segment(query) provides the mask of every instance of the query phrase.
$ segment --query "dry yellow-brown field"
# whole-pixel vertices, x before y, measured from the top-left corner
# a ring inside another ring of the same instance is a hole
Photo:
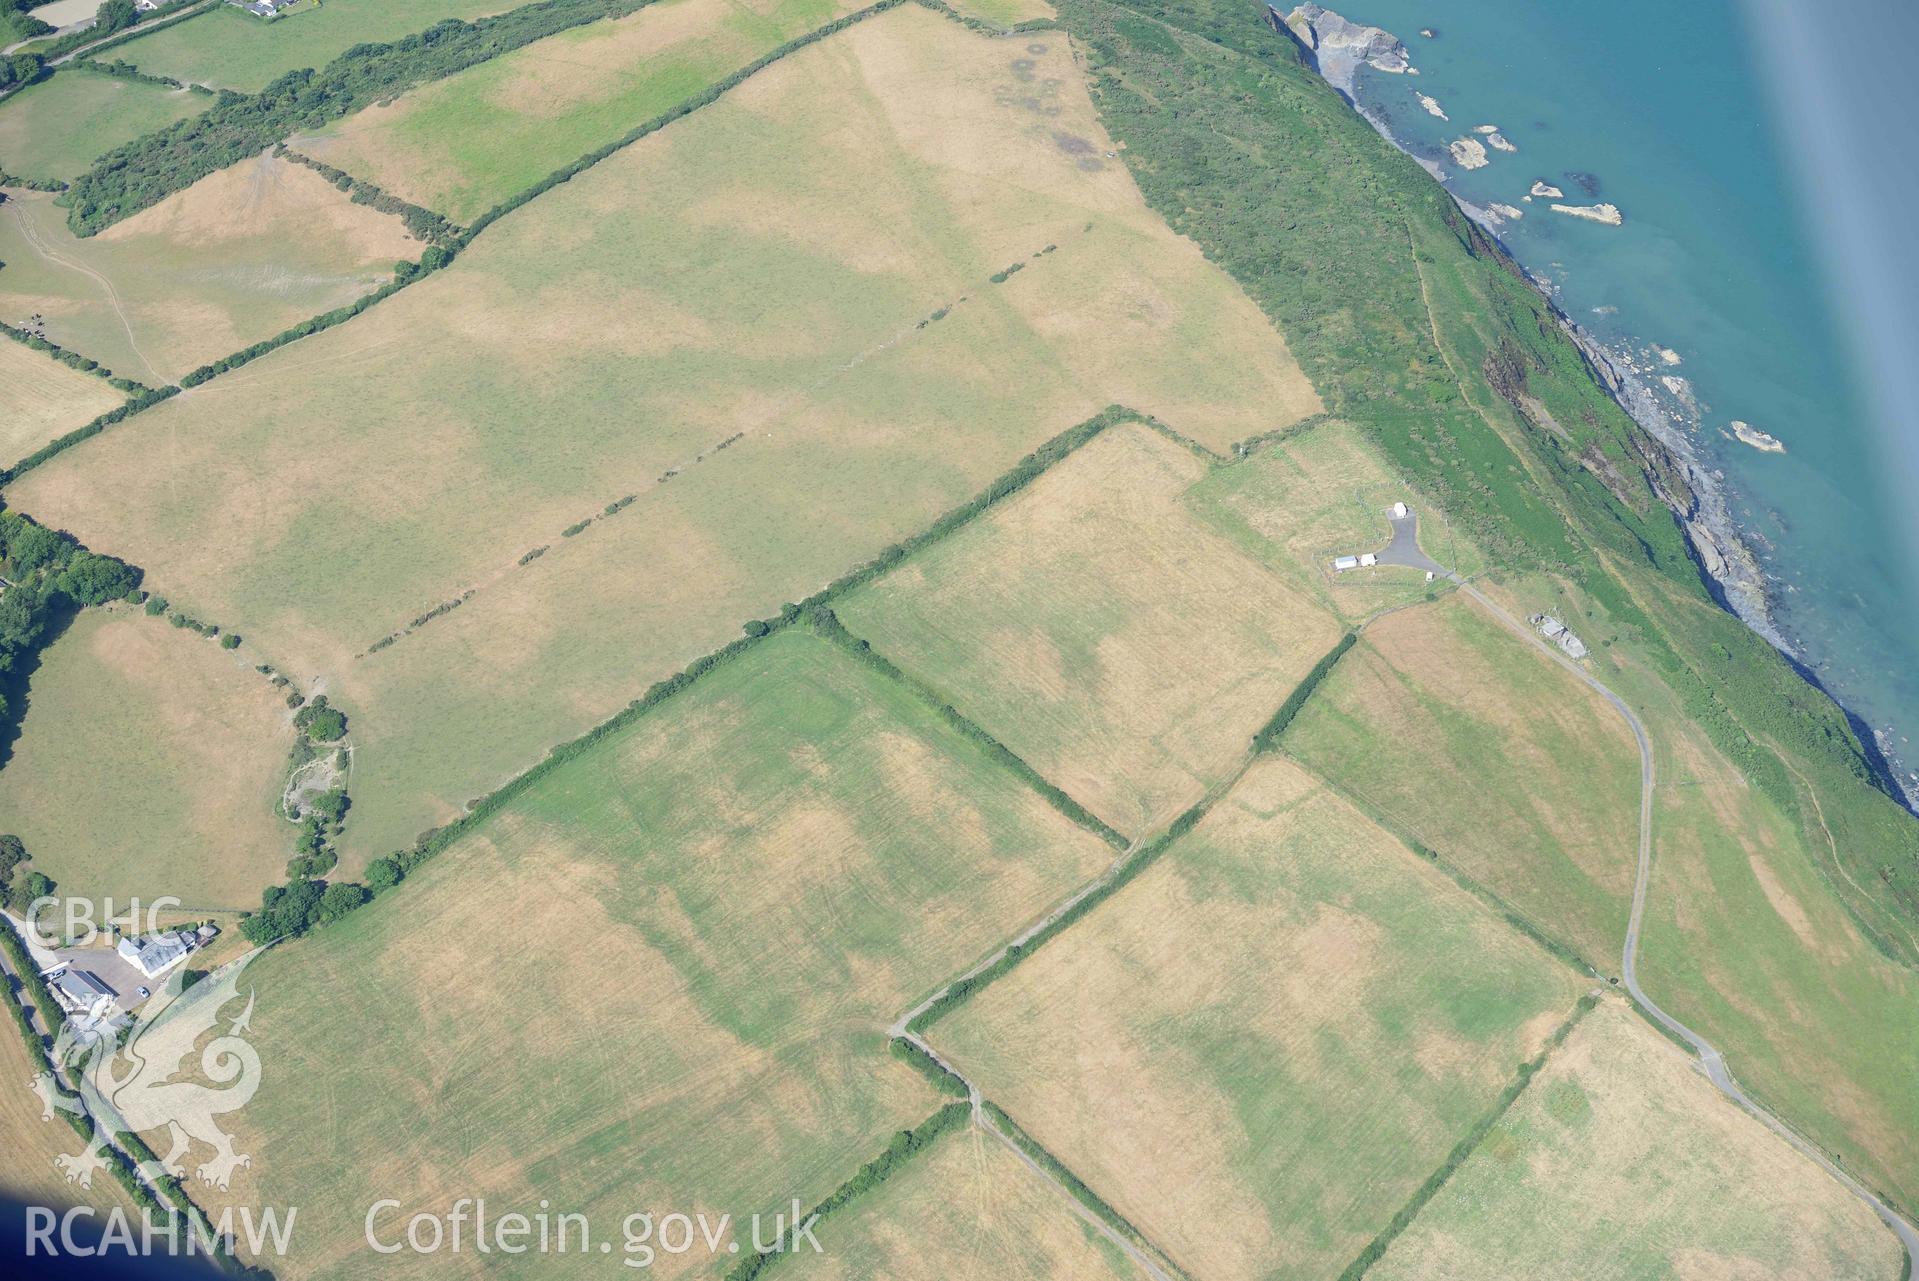
[[[274,810],[295,736],[281,695],[238,654],[129,605],[85,610],[44,653],[31,679],[22,731],[0,776],[0,807],[6,830],[22,837],[35,868],[54,878],[62,894],[96,900],[175,896],[190,908],[251,907],[264,886],[282,880],[296,829]]]
[[[62,434],[80,426],[121,403],[126,397],[98,376],[76,370],[10,339],[0,340],[0,466],[8,466]]]
[[[1027,1166],[999,1140],[971,1125],[946,1135],[889,1180],[825,1222],[818,1232],[822,1254],[799,1253],[777,1266],[798,1281],[957,1281],[960,1277],[1006,1281],[1112,1281],[1116,1278],[1144,1278],[1147,1274],[1082,1219],[1075,1202]]]
[[[264,154],[225,169],[88,239],[74,238],[51,195],[13,191],[0,213],[0,318],[17,325],[25,315],[43,314],[47,338],[106,365],[117,374],[160,387],[196,368],[370,292],[388,280],[398,259],[419,257],[422,250],[398,219],[355,204],[315,172]]]
[[[260,1090],[239,1121],[253,1164],[228,1191],[233,1202],[301,1205],[299,1249],[276,1273],[291,1280],[367,1257],[362,1225],[371,1200],[392,1196],[410,1213],[482,1194],[500,1209],[539,1201],[591,1214],[604,1234],[635,1210],[745,1214],[816,1202],[944,1100],[886,1050],[886,1027],[926,992],[1109,862],[1111,848],[1066,819],[898,684],[817,637],[789,629],[728,662],[633,724],[556,768],[390,894],[248,970],[259,992],[253,1039],[265,1068]],[[481,1275],[481,1259],[392,1258],[406,1276]],[[542,1261],[568,1274],[589,1274],[606,1263],[599,1257]]]
[[[848,598],[837,610],[849,629],[928,684],[1065,791],[1122,832],[1137,835],[1175,816],[1241,763],[1256,732],[1340,634],[1331,612],[1199,521],[1182,499],[1209,476],[1209,462],[1149,427],[1128,423],[1109,429],[978,521]]]
[[[1121,396],[1214,445],[1290,423],[1318,404],[1282,341],[1234,284],[1150,213],[1100,128],[1064,37],[1048,33],[1010,45],[908,5],[798,52],[714,103],[604,162],[496,224],[450,267],[350,322],[204,385],[61,457],[15,486],[19,506],[147,567],[195,615],[245,633],[282,669],[328,679],[361,744],[350,852],[379,855],[437,824],[755,617],[808,593],[972,495],[1024,453]],[[444,601],[466,603],[376,653],[372,647]],[[631,495],[633,504],[568,538],[562,534]],[[1217,359],[1189,359],[1201,340]]]
[[[79,1229],[104,1227],[104,1217],[116,1209],[132,1217],[137,1230],[137,1208],[118,1181],[108,1172],[97,1172],[87,1189],[69,1182],[55,1164],[56,1156],[79,1154],[85,1142],[60,1113],[44,1120],[41,1099],[29,1086],[39,1068],[32,1060],[10,1014],[0,1028],[0,1150],[6,1154],[0,1165],[0,1194],[22,1205],[43,1206],[59,1210],[83,1206],[93,1210],[93,1218],[80,1220]],[[21,1213],[14,1206],[8,1213]]]
[[[1279,758],[1262,758],[1195,830],[1097,909],[929,1029],[928,1038],[1025,1129],[1190,1275],[1218,1278],[1337,1275],[1391,1218],[1572,1011],[1584,983],[1299,768]]]
[[[1606,974],[1618,965],[1636,862],[1639,779],[1637,749],[1622,718],[1576,678],[1462,596],[1392,614],[1370,627],[1310,701],[1286,736],[1286,750],[1491,890]]]
[[[1586,1017],[1469,1158],[1367,1274],[1382,1281],[1498,1281],[1575,1275],[1594,1281],[1661,1276],[1692,1278],[1814,1277],[1836,1281],[1893,1281],[1902,1274],[1900,1244],[1868,1208],[1827,1173],[1718,1093],[1687,1055],[1634,1015],[1623,1001],[1608,1000]]]

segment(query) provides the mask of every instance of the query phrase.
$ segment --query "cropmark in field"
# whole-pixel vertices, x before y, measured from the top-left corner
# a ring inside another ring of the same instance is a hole
[[[1637,856],[1638,754],[1623,719],[1568,671],[1460,596],[1394,614],[1371,626],[1298,717],[1285,739],[1287,750],[1510,904],[1546,933],[1569,943],[1589,963],[1610,974],[1621,951]]]
[[[1340,634],[1335,620],[1309,596],[1248,557],[1193,516],[1182,498],[1207,478],[1208,461],[1144,425],[1124,424],[1105,431],[1008,502],[849,597],[837,610],[847,627],[926,683],[1081,803],[1122,832],[1137,836],[1188,807],[1243,760],[1257,731]]]
[[[1584,983],[1290,762],[1264,757],[1194,829],[1103,905],[929,1029],[929,1040],[1038,1141],[1190,1275],[1218,1278],[1337,1275],[1488,1112],[1518,1070],[1571,1014]]]
[[[283,668],[327,676],[361,743],[350,842],[360,854],[384,854],[616,710],[650,683],[932,522],[1045,441],[1119,399],[1217,445],[1294,421],[1317,404],[1281,340],[1232,283],[1150,213],[1102,133],[1063,36],[989,40],[914,5],[879,15],[783,59],[712,104],[578,175],[491,227],[450,266],[345,324],[211,381],[52,461],[14,487],[20,506],[146,566],[198,615],[248,633]]]
[[[1592,1281],[1650,1277],[1815,1277],[1838,1281],[1890,1281],[1899,1276],[1902,1252],[1896,1237],[1837,1181],[1718,1093],[1681,1051],[1632,1014],[1623,1001],[1607,1001],[1584,1020],[1480,1145],[1366,1275],[1372,1281],[1498,1281],[1574,1275]]]
[[[314,936],[259,961],[255,1043],[267,1072],[243,1116],[252,1168],[237,1175],[230,1196],[301,1206],[296,1256],[274,1270],[291,1281],[368,1259],[363,1220],[376,1198],[402,1202],[376,1232],[467,1195],[530,1211],[540,1199],[585,1215],[613,1241],[627,1212],[750,1213],[813,1204],[946,1100],[887,1052],[885,1028],[900,1009],[1107,862],[1111,848],[1070,823],[896,683],[809,634],[789,629],[738,656],[635,723],[550,772],[396,890]],[[475,1259],[445,1255],[378,1260],[398,1274],[439,1277]],[[605,1256],[540,1256],[539,1275],[604,1275]]]
[[[798,1255],[779,1264],[780,1276],[791,1281],[953,1281],[958,1278],[990,1278],[1000,1281],[1145,1281],[1147,1274],[1076,1214],[1073,1203],[1000,1142],[975,1125],[945,1135],[901,1173],[822,1225],[817,1234],[823,1253]]]
[[[198,366],[273,335],[313,314],[352,302],[390,279],[397,259],[418,257],[423,246],[408,236],[400,220],[354,203],[313,171],[264,154],[228,168],[91,238],[78,239],[66,228],[65,212],[43,193],[11,192],[0,215],[0,318],[17,325],[36,313],[44,318],[45,337],[108,366],[117,374],[158,387],[174,381]]]

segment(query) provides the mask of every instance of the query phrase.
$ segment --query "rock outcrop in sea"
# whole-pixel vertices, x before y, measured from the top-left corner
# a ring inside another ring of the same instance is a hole
[[[1350,100],[1354,98],[1355,77],[1361,64],[1386,72],[1401,75],[1413,69],[1409,53],[1400,39],[1379,27],[1359,25],[1316,3],[1301,3],[1283,19],[1314,60],[1315,67],[1324,78]]]
[[[1652,382],[1637,371],[1630,355],[1616,356],[1564,314],[1553,299],[1550,283],[1535,280],[1562,328],[1584,356],[1596,378],[1642,430],[1635,441],[1643,476],[1683,526],[1700,564],[1729,609],[1789,657],[1797,655],[1772,620],[1763,570],[1732,520],[1719,475],[1702,463],[1685,421],[1662,404]],[[1360,105],[1354,92],[1358,67],[1366,65],[1397,74],[1413,70],[1405,46],[1388,31],[1356,24],[1316,3],[1301,4],[1283,19],[1283,26],[1304,46],[1320,74],[1384,136],[1444,183],[1447,176],[1440,165],[1407,149],[1379,116]],[[1601,203],[1588,206],[1552,205],[1558,212],[1615,226],[1624,221],[1615,205]],[[1453,196],[1464,212],[1493,236],[1510,206],[1482,209]],[[1557,201],[1565,193],[1541,178],[1533,182],[1528,196]],[[1590,174],[1567,175],[1589,198],[1598,194],[1598,181]],[[1625,478],[1604,471],[1617,465],[1603,458],[1587,460],[1610,486]],[[1530,408],[1522,387],[1501,388],[1523,414]],[[1275,30],[1283,27],[1275,0],[1269,0]],[[1469,135],[1463,142],[1470,142],[1484,164],[1485,147]]]

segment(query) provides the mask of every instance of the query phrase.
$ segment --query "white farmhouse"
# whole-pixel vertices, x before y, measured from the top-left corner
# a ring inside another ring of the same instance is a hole
[[[115,949],[121,957],[139,969],[143,975],[151,980],[185,960],[192,949],[191,942],[177,933],[162,932],[148,936],[122,938]]]
[[[1358,568],[1360,564],[1360,558],[1350,555],[1343,555],[1335,558],[1333,562],[1334,571],[1344,571]]]
[[[1400,501],[1394,503],[1389,509],[1389,515],[1391,519],[1397,521],[1407,519],[1410,514],[1410,510],[1405,502]]]
[[[1374,553],[1365,553],[1360,555],[1358,564],[1362,567],[1375,567],[1378,563],[1378,556]]]

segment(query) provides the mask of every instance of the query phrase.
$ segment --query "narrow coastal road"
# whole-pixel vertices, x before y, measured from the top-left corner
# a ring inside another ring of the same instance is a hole
[[[57,67],[83,56],[102,45],[126,35],[135,30],[145,33],[184,19],[209,7],[221,0],[207,0],[207,3],[191,7],[152,22],[114,32],[72,50],[65,54],[50,61],[47,65]],[[46,35],[19,42],[0,50],[0,56],[7,56],[38,40],[54,38]],[[56,31],[54,37],[63,33]]]
[[[1621,982],[1635,1002],[1656,1022],[1695,1050],[1707,1079],[1737,1105],[1830,1174],[1871,1209],[1899,1239],[1912,1266],[1919,1266],[1919,1230],[1820,1150],[1747,1095],[1732,1076],[1722,1053],[1702,1036],[1672,1016],[1643,991],[1638,981],[1636,963],[1652,868],[1652,831],[1655,766],[1649,737],[1641,720],[1624,700],[1585,669],[1457,575],[1446,576],[1508,628],[1531,643],[1594,690],[1625,719],[1637,743],[1641,758],[1641,793],[1638,862],[1629,921],[1622,955]]]

